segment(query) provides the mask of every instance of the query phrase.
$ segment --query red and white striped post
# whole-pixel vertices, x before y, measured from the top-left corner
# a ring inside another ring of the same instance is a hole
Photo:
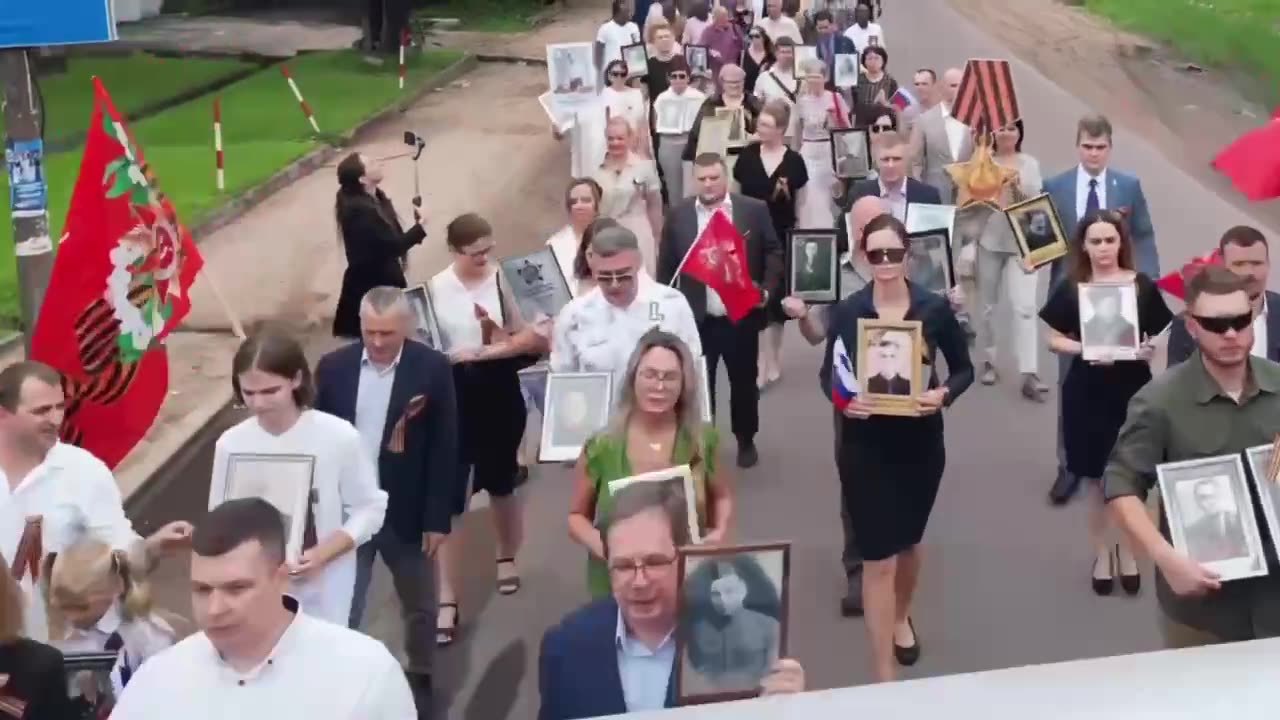
[[[304,114],[310,123],[317,135],[321,133],[312,109],[303,97],[295,81],[291,75],[286,65],[282,64],[281,67],[282,73],[286,79]]]
[[[407,28],[401,32],[399,51],[399,62],[398,77],[399,89],[403,90],[405,86],[406,70],[406,49],[409,42],[410,35]]]
[[[215,98],[213,103],[214,131],[214,139],[216,170],[216,187],[219,192],[225,190],[224,160],[224,154],[222,140],[221,117],[220,98]]]

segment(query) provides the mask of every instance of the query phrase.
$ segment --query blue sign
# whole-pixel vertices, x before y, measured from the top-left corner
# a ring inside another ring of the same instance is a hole
[[[5,154],[10,192],[10,207],[13,212],[44,212],[47,207],[47,188],[43,168],[43,144],[40,139],[26,141],[9,141],[6,145]]]
[[[117,40],[116,23],[111,0],[59,0],[52,2],[45,0],[4,0],[0,18],[0,48],[32,47],[105,42]]]

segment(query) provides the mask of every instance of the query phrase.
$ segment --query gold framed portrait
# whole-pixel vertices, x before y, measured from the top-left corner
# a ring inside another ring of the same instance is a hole
[[[1027,265],[1037,268],[1065,256],[1068,251],[1067,239],[1058,213],[1049,194],[1046,193],[1010,206],[1004,210],[1016,241],[1019,253]]]
[[[925,348],[921,321],[895,321],[863,318],[858,320],[857,376],[861,399],[872,407],[872,415],[918,416],[916,397],[924,391],[923,364]]]

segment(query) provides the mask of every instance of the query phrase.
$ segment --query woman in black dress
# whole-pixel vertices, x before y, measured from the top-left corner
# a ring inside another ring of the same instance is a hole
[[[734,168],[734,179],[739,183],[741,194],[766,202],[777,237],[784,241],[796,223],[796,203],[798,194],[808,183],[808,174],[802,157],[783,143],[783,136],[789,124],[790,108],[784,101],[775,100],[766,104],[757,119],[756,130],[759,140],[743,149]],[[783,288],[771,288],[767,313],[768,324],[761,334],[757,384],[761,389],[779,380],[781,373],[780,357],[784,323],[788,319],[781,306],[781,299],[788,294]]]
[[[872,269],[872,283],[840,302],[832,313],[821,377],[826,397],[832,398],[833,373],[845,374],[833,366],[833,352],[848,349],[848,369],[856,374],[859,319],[920,321],[925,347],[907,350],[922,353],[928,387],[915,389],[916,416],[870,415],[872,408],[857,396],[843,409],[844,418],[839,436],[838,469],[851,526],[864,559],[863,602],[876,680],[891,681],[896,675],[895,662],[910,666],[919,659],[921,647],[909,612],[921,565],[919,547],[944,472],[946,456],[941,412],[972,384],[974,374],[965,336],[947,299],[906,281],[904,262],[909,242],[904,224],[886,213],[868,222],[857,245]],[[938,380],[934,362],[941,349],[949,371],[945,384]]]
[[[73,720],[78,717],[68,695],[67,677],[62,653],[55,648],[23,637],[25,597],[22,588],[13,577],[9,565],[0,554],[0,675],[6,680],[0,686],[0,718],[7,720]]]
[[[335,204],[335,213],[347,262],[333,324],[333,336],[347,338],[360,338],[359,308],[366,291],[379,286],[407,287],[404,268],[409,249],[422,242],[426,235],[418,209],[413,210],[414,224],[407,232],[403,230],[393,205],[388,197],[378,186],[383,177],[380,166],[370,164],[358,153],[351,153],[338,164],[337,175],[339,184]]]
[[[761,27],[753,27],[745,31],[748,43],[744,50],[741,66],[745,74],[745,94],[750,95],[755,95],[755,86],[763,68],[772,64],[775,58],[773,44],[766,32]]]
[[[1134,270],[1133,249],[1123,214],[1105,209],[1081,219],[1070,248],[1067,277],[1054,288],[1039,315],[1049,327],[1049,346],[1052,351],[1072,358],[1059,395],[1067,470],[1079,477],[1094,479],[1088,533],[1095,556],[1090,579],[1097,595],[1111,594],[1118,563],[1122,587],[1131,596],[1140,590],[1140,571],[1123,535],[1115,532],[1114,555],[1100,480],[1124,419],[1129,401],[1152,377],[1149,362],[1154,352],[1149,340],[1160,333],[1173,318],[1152,278]],[[1105,357],[1097,361],[1084,361],[1082,354],[1079,283],[1106,282],[1132,284],[1136,287],[1138,336],[1141,343],[1137,360]]]

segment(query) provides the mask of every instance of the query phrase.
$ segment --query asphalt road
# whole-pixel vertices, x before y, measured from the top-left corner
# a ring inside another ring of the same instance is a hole
[[[1020,399],[1013,381],[989,388],[976,385],[947,413],[948,468],[925,541],[925,566],[914,617],[923,648],[923,660],[903,677],[940,675],[1152,650],[1159,646],[1150,574],[1140,597],[1096,598],[1088,583],[1092,552],[1085,541],[1083,504],[1050,509],[1044,497],[1053,472],[1054,404],[1032,405]],[[863,684],[870,679],[863,623],[839,618],[838,601],[843,589],[837,486],[831,460],[830,408],[815,386],[820,350],[808,347],[789,329],[782,382],[762,397],[761,464],[735,479],[740,541],[792,541],[791,654],[803,663],[813,689]],[[582,551],[567,539],[565,519],[571,479],[561,466],[539,467],[525,492],[528,540],[519,560],[525,588],[510,598],[494,591],[493,539],[486,510],[474,510],[465,517],[469,571],[462,592],[463,631],[456,645],[441,654],[438,683],[452,719],[485,720],[534,717],[537,705],[537,651],[543,629],[586,599]],[[1168,162],[1141,138],[1119,128],[1113,165],[1140,174],[1154,218],[1164,267],[1174,267],[1215,239],[1225,227],[1251,219]],[[905,83],[915,67],[959,65],[968,57],[1008,57],[1008,53],[941,0],[893,0],[884,16],[891,70]],[[1049,173],[1074,166],[1074,123],[1088,108],[1021,62],[1015,61],[1015,77],[1027,128],[1026,147]],[[134,517],[143,525],[199,513],[206,495],[211,449],[207,447]],[[399,651],[399,617],[384,573],[375,580],[371,633]],[[182,603],[182,562],[163,568],[160,598]],[[1045,353],[1041,373],[1051,383],[1055,367]]]

